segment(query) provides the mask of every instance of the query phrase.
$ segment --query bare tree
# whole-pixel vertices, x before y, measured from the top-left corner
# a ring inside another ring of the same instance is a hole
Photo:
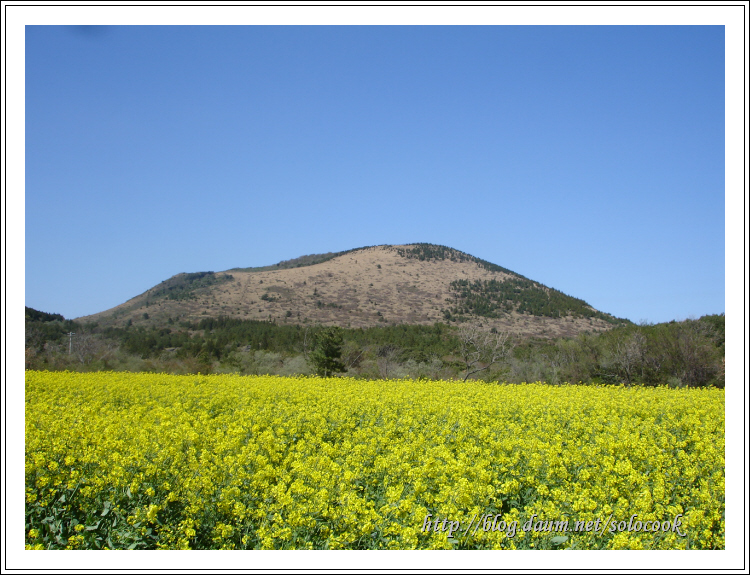
[[[344,344],[342,352],[342,359],[348,371],[358,366],[365,353],[366,349],[364,348],[360,349],[355,343],[348,342]]]
[[[628,337],[624,337],[618,338],[615,342],[613,353],[614,364],[625,377],[628,385],[630,385],[636,372],[640,369],[642,379],[643,377],[647,344],[646,339],[642,332],[637,331]]]
[[[549,371],[545,370],[549,375],[549,382],[556,385],[561,384],[559,374],[570,362],[568,360],[568,355],[563,351],[557,349],[554,355],[541,353],[541,357],[544,361],[545,368],[549,367]]]
[[[314,331],[311,331],[310,326],[306,326],[303,332],[302,351],[303,355],[306,361],[309,359],[309,355],[314,345],[314,338],[315,334]]]
[[[396,364],[398,357],[400,353],[400,349],[393,345],[388,344],[383,346],[378,349],[377,357],[377,363],[380,374],[383,379],[387,379],[390,372]]]
[[[104,360],[117,349],[115,342],[105,342],[94,334],[86,330],[81,330],[73,339],[72,351],[81,363],[88,364],[95,360]]]
[[[42,350],[43,348],[45,338],[42,330],[36,327],[29,327],[27,324],[25,335],[25,346],[27,350],[30,349],[35,353]]]
[[[476,326],[465,324],[459,328],[458,335],[460,355],[466,367],[464,382],[472,375],[488,369],[493,365],[505,359],[514,347],[508,332],[499,332],[495,333],[484,331]]]
[[[35,358],[37,354],[33,347],[25,347],[25,369],[32,369],[33,363]]]

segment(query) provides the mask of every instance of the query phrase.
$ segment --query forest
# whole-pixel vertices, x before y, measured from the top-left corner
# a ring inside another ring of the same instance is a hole
[[[218,373],[306,375],[317,373],[315,360],[324,344],[336,357],[338,373],[357,378],[471,379],[515,383],[540,381],[552,384],[612,384],[683,387],[724,386],[725,318],[723,314],[657,324],[622,324],[602,333],[581,333],[577,337],[553,339],[507,337],[505,353],[491,359],[487,349],[468,350],[460,326],[438,323],[431,325],[387,325],[365,329],[325,328],[318,326],[280,325],[271,322],[225,318],[207,318],[197,322],[179,322],[170,318],[165,327],[129,326],[118,328],[76,323],[57,314],[42,313],[26,307],[26,369],[88,371],[106,370],[175,373]],[[467,377],[470,351],[476,373]]]

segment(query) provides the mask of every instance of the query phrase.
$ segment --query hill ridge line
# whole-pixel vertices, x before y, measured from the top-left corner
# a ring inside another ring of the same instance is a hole
[[[545,337],[574,335],[582,331],[604,331],[623,321],[597,310],[587,303],[498,265],[451,247],[426,243],[365,246],[339,252],[301,256],[272,265],[252,268],[234,268],[219,272],[184,272],[175,275],[115,308],[85,317],[90,321],[119,327],[134,325],[168,327],[176,323],[194,322],[207,317],[258,320],[284,324],[312,324],[363,327],[400,324],[429,325],[440,322],[457,324],[471,322],[492,329]]]

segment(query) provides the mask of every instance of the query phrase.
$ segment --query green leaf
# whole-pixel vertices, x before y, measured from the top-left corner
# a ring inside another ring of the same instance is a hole
[[[570,538],[567,536],[556,536],[551,539],[551,543],[555,545],[559,545],[567,541]]]

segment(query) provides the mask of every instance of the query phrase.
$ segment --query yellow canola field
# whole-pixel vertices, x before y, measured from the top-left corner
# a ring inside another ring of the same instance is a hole
[[[529,549],[724,549],[724,390],[491,384],[436,381],[365,381],[343,378],[298,378],[266,376],[26,372],[26,544],[30,549],[302,549]],[[635,515],[639,522],[672,521],[665,531],[618,530]],[[568,532],[546,529],[539,521],[569,521]],[[576,523],[600,520],[599,529],[571,531]]]

